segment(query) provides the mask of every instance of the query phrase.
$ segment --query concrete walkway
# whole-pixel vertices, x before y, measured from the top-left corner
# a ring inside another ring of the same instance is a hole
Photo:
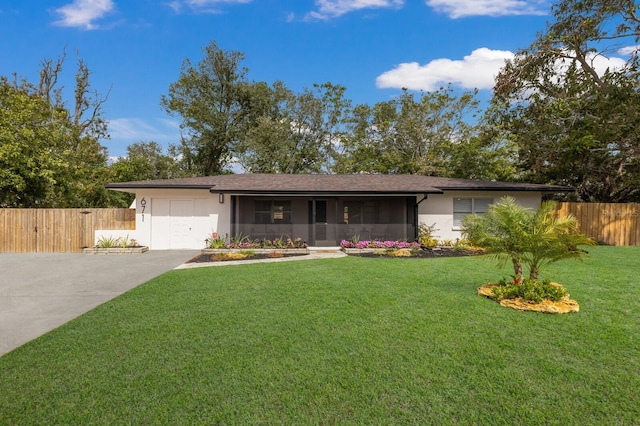
[[[175,268],[199,253],[195,250],[181,250],[179,251],[151,251],[143,254],[129,255],[86,255],[79,253],[62,253],[0,254],[0,356],[127,291],[163,273]]]

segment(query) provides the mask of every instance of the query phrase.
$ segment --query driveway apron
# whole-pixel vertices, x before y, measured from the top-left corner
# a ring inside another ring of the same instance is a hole
[[[142,254],[120,255],[87,255],[79,253],[52,253],[0,254],[0,356],[129,290],[153,278],[178,266],[199,253],[193,250],[182,250],[178,251],[152,251]]]

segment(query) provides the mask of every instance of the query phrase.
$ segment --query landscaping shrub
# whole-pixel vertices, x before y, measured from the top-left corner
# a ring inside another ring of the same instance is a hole
[[[211,256],[211,260],[215,261],[230,260],[240,260],[256,256],[253,251],[244,251],[239,253],[217,253]]]
[[[105,236],[101,236],[97,241],[95,247],[102,248],[117,248],[138,247],[138,241],[132,238],[130,239],[128,235],[123,237]]]
[[[264,248],[285,249],[304,248],[309,247],[307,243],[303,241],[300,237],[292,239],[291,237],[278,237],[273,239],[253,240],[248,237],[241,234],[237,234],[231,237],[227,235],[223,236],[219,236],[215,233],[205,240],[205,244],[206,248],[213,249],[257,249]]]
[[[372,240],[354,241],[342,240],[340,244],[341,248],[350,248],[363,249],[368,248],[388,250],[398,250],[400,249],[417,250],[421,248],[420,244],[416,242],[398,241],[388,241]]]
[[[414,254],[411,250],[405,249],[397,249],[399,250],[395,250],[387,251],[386,254],[392,257],[410,257]]]
[[[422,247],[434,247],[438,245],[438,239],[434,236],[434,232],[436,231],[435,227],[435,223],[431,225],[427,225],[421,222],[418,229],[418,241]]]
[[[566,289],[560,285],[551,283],[549,279],[542,281],[538,281],[527,278],[522,278],[518,276],[513,276],[511,281],[504,278],[499,281],[498,286],[493,289],[493,293],[497,300],[521,298],[526,301],[530,301],[539,303],[544,300],[559,301],[568,294]]]

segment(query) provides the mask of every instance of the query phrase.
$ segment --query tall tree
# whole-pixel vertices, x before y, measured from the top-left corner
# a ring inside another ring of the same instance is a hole
[[[476,119],[479,110],[475,92],[465,92],[458,97],[450,86],[433,92],[423,92],[417,97],[406,90],[397,98],[370,106],[358,105],[350,115],[350,132],[342,137],[344,154],[338,162],[337,169],[342,172],[399,173],[482,179],[505,178],[510,175],[508,164],[509,151],[485,138],[478,138],[478,126],[469,122]]]
[[[127,148],[127,156],[119,158],[109,166],[109,180],[113,182],[122,182],[146,180],[169,179],[188,176],[186,172],[182,167],[181,161],[170,153],[165,153],[163,147],[157,143],[153,141],[146,142],[142,141],[131,144]],[[118,192],[113,192],[111,195],[112,204],[123,207],[130,205],[134,198],[133,194]]]
[[[320,148],[324,155],[324,172],[335,172],[335,168],[338,161],[344,154],[344,147],[343,140],[346,136],[346,124],[351,111],[351,100],[345,97],[346,87],[328,82],[322,84],[314,84],[314,88],[321,101],[322,126],[316,134],[320,143]]]
[[[127,148],[127,155],[116,160],[110,167],[111,179],[120,182],[144,180],[169,179],[183,177],[187,174],[181,167],[180,161],[175,157],[165,152],[161,145],[153,141],[146,142],[142,141],[131,144]]]
[[[10,81],[5,77],[0,77],[0,205],[17,207],[85,207],[102,206],[108,203],[109,197],[104,187],[106,179],[106,149],[98,143],[100,138],[107,138],[107,123],[102,117],[102,107],[107,98],[92,90],[89,81],[90,72],[84,61],[79,60],[72,106],[68,108],[63,98],[62,88],[58,84],[66,55],[64,54],[56,60],[43,60],[38,85],[33,84],[16,76]]]
[[[55,197],[58,177],[64,173],[67,165],[66,160],[57,153],[63,152],[64,136],[68,128],[66,111],[51,107],[46,99],[38,96],[25,88],[10,83],[4,76],[0,80],[0,207],[32,207],[50,205],[49,200]]]
[[[245,57],[242,52],[233,51],[227,52],[219,48],[216,42],[212,41],[204,50],[205,57],[194,67],[189,59],[184,60],[178,80],[170,85],[168,95],[161,97],[161,104],[170,115],[178,114],[182,119],[181,127],[184,132],[180,147],[186,163],[197,175],[210,175],[221,174],[229,164],[239,139],[246,125],[245,121],[250,115],[250,84],[246,77],[248,70],[240,66]]]
[[[508,63],[498,76],[494,94],[491,120],[496,128],[506,129],[509,138],[517,144],[522,179],[535,182],[561,184],[575,186],[580,199],[586,201],[619,202],[640,200],[640,93],[637,44],[640,33],[640,22],[636,2],[629,0],[602,1],[592,0],[563,0],[553,6],[553,20],[529,47],[518,52],[514,60]],[[627,61],[605,61],[608,54],[626,44],[630,55]]]
[[[269,95],[269,107],[264,110],[262,115],[258,116],[254,124],[246,133],[240,148],[240,162],[245,170],[256,173],[318,173],[321,169],[321,150],[315,136],[322,122],[320,103],[310,92],[306,91],[298,96],[279,82],[271,88]]]
[[[268,93],[262,93],[262,97],[268,97],[268,107],[263,109],[262,113],[247,131],[241,145],[240,161],[244,169],[252,172],[275,173],[311,173],[330,172],[340,151],[340,140],[342,120],[349,103],[344,97],[344,87],[330,84],[315,85],[313,90],[305,89],[301,94],[295,94],[278,81]],[[260,97],[255,94],[252,98],[254,102]]]

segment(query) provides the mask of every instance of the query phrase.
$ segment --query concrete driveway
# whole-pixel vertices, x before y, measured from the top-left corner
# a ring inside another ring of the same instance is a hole
[[[86,255],[79,253],[64,253],[0,254],[0,356],[88,311],[101,304],[155,277],[178,266],[200,252],[193,250],[181,250],[179,251],[150,251],[143,254],[121,255]]]

